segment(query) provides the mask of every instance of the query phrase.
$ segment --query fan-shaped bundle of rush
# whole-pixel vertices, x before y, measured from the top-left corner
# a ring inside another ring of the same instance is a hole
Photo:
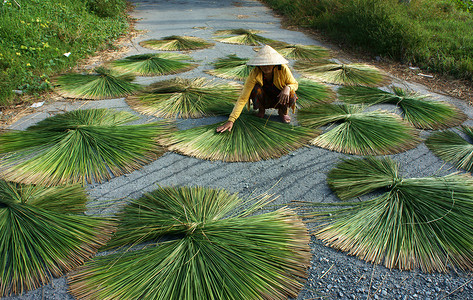
[[[87,196],[85,190],[78,186],[46,187],[16,184],[0,180],[0,254],[2,258],[0,265],[0,297],[7,296],[14,294],[20,294],[26,291],[37,288],[44,284],[48,283],[52,276],[58,277],[82,264],[93,255],[108,240],[113,228],[111,221],[85,216]]]
[[[222,78],[239,80],[243,81],[247,78],[253,67],[246,65],[249,60],[248,58],[241,58],[233,54],[234,55],[229,55],[224,58],[220,58],[215,62],[213,63],[214,69],[206,71],[206,73]]]
[[[184,78],[175,78],[163,81],[152,84],[142,93],[127,99],[128,103],[136,110],[142,113],[167,118],[174,118],[178,117],[185,118],[198,118],[206,116],[230,113],[238,97],[241,86],[234,83],[221,83],[204,78],[182,79]]]
[[[302,126],[313,128],[317,128],[324,125],[335,122],[336,127],[319,136],[311,141],[312,144],[326,149],[350,154],[365,155],[378,155],[398,153],[410,149],[419,143],[419,139],[417,130],[404,121],[398,116],[394,114],[381,111],[363,112],[364,108],[361,106],[349,105],[322,104],[308,108],[298,110],[298,120]]]
[[[119,216],[120,226],[110,246],[126,246],[121,248],[124,252],[113,255],[97,257],[71,276],[70,287],[71,294],[81,299],[283,299],[296,296],[303,286],[302,282],[310,257],[307,230],[294,211],[285,207],[272,212],[253,214],[272,200],[270,194],[243,201],[236,196],[225,191],[198,187],[174,187],[155,190],[130,203]],[[153,240],[153,244],[135,251],[131,246]],[[164,236],[174,237],[158,244],[154,241]]]
[[[220,36],[215,38],[215,40],[225,43],[245,45],[255,46],[263,44],[271,44],[277,42],[273,40],[261,36],[256,33],[262,33],[263,31],[254,30],[246,29],[233,29],[229,30],[217,30],[214,34]]]
[[[73,73],[61,75],[53,80],[59,93],[65,97],[81,99],[107,99],[123,97],[134,93],[142,87],[140,85],[130,82],[135,78],[130,74],[119,74],[103,67],[99,67],[94,70],[96,72],[89,74],[81,74]]]
[[[242,114],[235,122],[230,132],[216,133],[216,127],[224,123],[198,127],[186,130],[175,132],[167,136],[160,137],[160,143],[169,147],[169,150],[203,159],[214,160],[221,160],[230,162],[239,161],[257,161],[266,159],[277,158],[305,145],[312,139],[318,135],[319,131],[296,126],[290,126],[286,124],[275,122],[260,118],[247,114]]]
[[[125,58],[111,62],[113,68],[120,71],[129,72],[135,75],[149,76],[174,74],[188,71],[198,66],[184,61],[187,60],[192,60],[191,56],[175,53],[148,53],[146,54],[142,54],[125,57]]]
[[[214,43],[208,42],[205,40],[200,38],[188,36],[178,36],[174,35],[172,36],[168,36],[158,40],[154,39],[143,41],[139,43],[143,47],[155,50],[170,51],[174,51],[195,50],[208,48],[214,45]]]
[[[170,130],[167,124],[152,123],[136,125],[123,125],[139,118],[130,113],[103,109],[93,109],[89,110],[78,110],[56,115],[39,122],[23,131],[10,131],[0,136],[0,166],[3,170],[3,176],[8,180],[25,183],[54,185],[71,183],[100,182],[109,178],[133,171],[153,160],[164,152],[155,142],[156,137],[160,134]]]
[[[473,128],[469,126],[461,126],[460,130],[465,134],[469,141],[466,140],[456,132],[452,131],[446,131],[436,132],[429,136],[425,142],[428,148],[436,155],[442,159],[454,165],[458,168],[471,172],[473,171],[473,145],[471,142],[473,138]]]
[[[355,86],[353,87],[344,87],[338,90],[339,94],[341,95],[340,99],[349,103],[366,103],[371,104],[384,103],[388,103],[396,105],[402,110],[404,119],[417,128],[428,129],[440,129],[459,125],[468,118],[464,113],[454,106],[448,103],[441,101],[430,101],[426,99],[428,96],[409,91],[396,87],[392,87],[392,92],[388,92],[375,88],[369,87]]]
[[[323,81],[328,83],[345,85],[381,86],[389,82],[387,74],[376,68],[370,65],[354,63],[350,64],[340,64],[327,60],[317,62],[309,61],[297,61],[294,66],[294,69],[309,78]]]
[[[299,86],[297,92],[298,99],[296,105],[301,108],[305,108],[324,103],[328,103],[332,102],[336,99],[336,95],[334,91],[328,86],[309,79],[303,78],[298,79]]]
[[[321,212],[319,208],[325,204],[316,204],[318,212],[308,213],[306,217],[319,224],[314,230],[316,237],[333,247],[373,263],[383,263],[388,268],[398,268],[404,270],[419,268],[427,272],[446,272],[449,267],[473,271],[473,249],[471,243],[473,239],[473,180],[470,176],[454,174],[442,177],[410,178],[400,178],[397,173],[397,165],[387,159],[365,158],[345,161],[338,165],[328,179],[331,186],[337,193],[347,196],[346,191],[355,189],[349,192],[350,196],[357,196],[378,188],[388,189],[382,195],[370,200],[339,204],[332,204],[331,208]],[[364,174],[368,176],[362,182],[375,181],[368,188],[358,181]]]
[[[322,59],[327,58],[331,55],[328,49],[320,46],[312,45],[289,44],[280,42],[278,42],[271,45],[276,51],[285,57],[289,59],[300,60],[306,60],[310,61]]]

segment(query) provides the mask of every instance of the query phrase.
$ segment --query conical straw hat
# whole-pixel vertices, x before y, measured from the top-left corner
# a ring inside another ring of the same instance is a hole
[[[248,61],[247,65],[252,66],[278,65],[287,64],[288,64],[288,61],[281,55],[275,50],[271,47],[267,45],[265,45],[255,56]]]

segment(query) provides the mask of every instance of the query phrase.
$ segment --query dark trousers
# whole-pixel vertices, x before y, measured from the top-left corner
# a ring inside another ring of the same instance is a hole
[[[252,99],[253,103],[253,108],[256,109],[262,108],[264,109],[271,108],[275,108],[282,111],[285,114],[287,114],[288,108],[294,106],[298,98],[295,92],[293,91],[290,92],[289,103],[284,105],[280,104],[278,96],[281,90],[277,89],[274,85],[264,85],[263,87],[258,84],[256,84],[252,91],[250,95],[250,99]]]

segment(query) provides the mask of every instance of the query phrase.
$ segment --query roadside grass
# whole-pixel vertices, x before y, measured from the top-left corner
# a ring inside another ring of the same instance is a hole
[[[129,26],[125,12],[127,5],[126,0],[28,0],[20,1],[7,0],[0,2],[0,107],[17,103],[22,101],[13,91],[16,90],[30,94],[40,93],[51,88],[50,77],[76,65],[79,60],[91,55],[97,51],[107,49],[112,45],[112,41],[125,32]]]
[[[467,7],[469,1],[455,0],[413,0],[409,1],[385,0],[263,0],[269,5],[287,17],[292,24],[319,30],[333,41],[354,49],[366,51],[372,54],[387,57],[401,62],[418,66],[424,70],[452,76],[459,79],[473,80],[473,16],[472,9]]]

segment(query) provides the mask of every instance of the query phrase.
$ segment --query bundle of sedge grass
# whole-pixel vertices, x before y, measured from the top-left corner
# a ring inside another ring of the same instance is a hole
[[[146,54],[142,54],[129,56],[122,59],[111,62],[111,66],[118,71],[127,72],[134,75],[149,76],[154,76],[167,75],[185,72],[197,67],[197,64],[194,64],[183,61],[188,60],[192,60],[191,56],[174,53],[148,53]]]
[[[469,172],[473,172],[473,145],[471,141],[473,140],[473,128],[469,126],[461,126],[460,130],[465,135],[468,140],[465,139],[457,133],[453,131],[446,131],[436,132],[429,136],[425,142],[427,146],[434,154],[447,162],[452,163],[457,168],[465,170]]]
[[[320,104],[320,105],[309,107],[298,111],[298,120],[303,127],[315,128],[332,123],[334,127],[311,141],[312,144],[330,150],[349,154],[364,155],[381,155],[399,153],[415,147],[420,141],[417,130],[404,121],[397,115],[383,111],[379,111],[364,112],[364,106],[338,104]]]
[[[122,97],[130,95],[137,91],[142,87],[138,84],[132,83],[134,76],[130,74],[119,74],[113,71],[103,67],[99,67],[94,70],[94,73],[86,74],[71,73],[62,75],[54,79],[53,81],[59,94],[67,98],[86,99],[98,100],[101,99],[109,99]]]
[[[286,58],[296,60],[312,61],[316,61],[321,59],[325,59],[330,57],[330,51],[326,48],[320,46],[312,45],[290,44],[281,42],[277,42],[270,45],[272,47],[280,54]]]
[[[333,102],[336,98],[336,93],[328,86],[324,84],[308,79],[304,78],[300,78],[298,81],[298,88],[296,93],[298,97],[296,105],[300,108],[305,108],[324,103],[329,103]]]
[[[97,257],[71,276],[70,293],[80,299],[283,299],[296,297],[301,288],[310,256],[309,239],[305,226],[292,210],[284,207],[272,212],[254,214],[272,200],[272,196],[265,194],[245,201],[225,191],[198,187],[172,187],[155,190],[130,203],[119,216],[120,225],[116,235],[109,247],[122,246],[123,252],[112,255]],[[136,244],[152,242],[149,246],[136,250]],[[155,243],[163,237],[173,237],[165,241]]]
[[[0,296],[10,296],[38,288],[47,283],[54,277],[58,277],[72,270],[83,263],[96,253],[99,247],[103,246],[110,237],[113,227],[112,221],[85,216],[87,198],[85,190],[79,186],[47,187],[17,184],[0,180],[0,254],[2,258],[0,264]]]
[[[252,66],[248,66],[247,63],[250,60],[247,58],[241,58],[233,54],[234,55],[229,55],[224,58],[219,58],[217,61],[213,63],[214,69],[206,71],[208,74],[219,77],[227,79],[231,79],[244,81],[248,77],[250,73],[253,68]]]
[[[92,182],[101,182],[115,176],[131,172],[154,160],[165,152],[155,141],[158,135],[171,129],[164,124],[152,123],[133,125],[125,125],[139,118],[128,112],[120,112],[104,109],[91,109],[89,110],[78,110],[56,115],[41,121],[23,131],[10,131],[0,136],[0,167],[2,167],[2,174],[7,180],[29,184],[53,185]]]
[[[244,45],[255,46],[263,44],[272,44],[277,42],[273,40],[259,35],[257,34],[264,31],[245,29],[239,28],[241,29],[221,30],[217,30],[214,34],[219,36],[214,38],[216,40],[225,43]]]
[[[348,160],[341,163],[331,173],[328,180],[334,190],[346,198],[364,194],[372,190],[381,188],[386,190],[382,195],[369,200],[338,204],[332,204],[331,208],[320,213],[321,204],[315,204],[317,211],[306,215],[319,225],[314,229],[315,236],[334,248],[347,252],[369,262],[378,264],[383,263],[388,269],[397,268],[404,270],[419,268],[426,272],[447,272],[449,267],[473,271],[473,248],[471,244],[473,237],[473,225],[471,221],[473,214],[473,178],[466,175],[451,174],[443,177],[403,178],[398,176],[398,165],[387,158],[378,159],[371,157],[369,158]],[[363,182],[374,182],[367,188],[359,179],[364,177]]]
[[[220,160],[228,162],[245,161],[249,162],[277,158],[287,154],[305,145],[320,133],[318,130],[313,130],[297,126],[292,126],[278,122],[271,121],[244,113],[235,122],[231,131],[222,133],[217,133],[216,128],[224,123],[202,126],[186,130],[174,132],[163,136],[158,140],[170,150],[186,155],[209,160]]]
[[[392,87],[392,92],[387,92],[377,88],[369,87],[356,86],[352,87],[344,87],[338,90],[340,95],[340,99],[348,103],[365,103],[369,104],[388,103],[396,105],[403,111],[403,118],[417,128],[434,130],[457,126],[464,122],[467,117],[464,113],[454,106],[448,103],[441,101],[429,101],[427,95],[423,95],[396,87]]]
[[[322,81],[327,83],[352,86],[354,85],[371,86],[381,86],[387,84],[389,81],[388,75],[375,67],[365,64],[354,63],[348,64],[341,64],[326,60],[321,60],[316,62],[312,61],[297,61],[294,66],[294,69],[303,75],[309,78]]]
[[[127,100],[131,107],[141,113],[166,118],[197,118],[222,114],[229,114],[233,108],[234,104],[238,97],[241,87],[240,85],[232,83],[221,83],[204,78],[195,78],[191,79],[177,78],[163,81],[152,84],[144,92],[129,98]]]
[[[143,41],[139,43],[142,47],[148,48],[153,50],[172,51],[182,51],[203,49],[211,47],[216,45],[203,39],[197,37],[185,36],[178,36],[174,35],[172,36],[168,36],[158,40],[154,39]]]

